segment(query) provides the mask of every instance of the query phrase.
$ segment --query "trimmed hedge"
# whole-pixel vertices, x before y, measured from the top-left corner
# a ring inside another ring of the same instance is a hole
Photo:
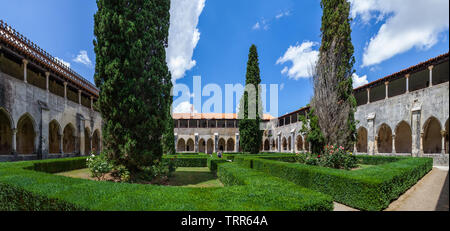
[[[167,161],[171,160],[175,161],[177,167],[207,167],[207,161],[209,156],[198,156],[200,155],[190,156],[185,155],[181,156],[174,155],[172,156],[163,156],[163,161]]]
[[[34,163],[32,170],[49,173],[55,173],[74,170],[79,169],[87,168],[86,163],[86,161],[87,157],[77,157],[73,158],[57,159],[45,160]]]
[[[280,191],[279,186],[267,187],[256,183],[256,179],[251,183],[220,188],[197,188],[147,185],[93,181],[66,177],[33,170],[38,168],[44,171],[52,171],[62,170],[62,165],[69,168],[62,171],[71,170],[72,164],[61,164],[66,160],[73,163],[73,158],[66,159],[4,163],[0,163],[0,210],[55,211],[77,210],[118,211],[259,211],[286,210],[332,210],[332,202],[330,197],[322,196],[317,197],[318,193],[312,194],[309,190],[303,189],[295,190],[286,188]],[[239,178],[246,178],[246,170]],[[56,165],[50,167],[50,162]]]
[[[333,211],[333,201],[331,197],[322,193],[301,187],[291,182],[262,173],[262,172],[243,167],[233,163],[224,163],[219,165],[217,174],[219,178],[226,186],[247,185],[253,187],[253,197],[258,197],[265,194],[264,198],[282,204],[284,209],[291,211]]]
[[[368,160],[369,156],[362,159],[366,163],[379,163],[387,160],[391,162],[359,170],[350,171],[293,163],[280,162],[258,158],[251,158],[252,167],[257,170],[291,181],[303,187],[309,188],[330,195],[338,202],[356,208],[363,210],[373,210],[377,211],[388,207],[391,201],[396,199],[432,169],[433,160],[430,158],[400,158],[396,160],[383,158]]]
[[[228,160],[224,158],[210,157],[212,158],[208,158],[207,163],[207,165],[210,171],[215,173],[217,170],[218,164],[228,162]]]

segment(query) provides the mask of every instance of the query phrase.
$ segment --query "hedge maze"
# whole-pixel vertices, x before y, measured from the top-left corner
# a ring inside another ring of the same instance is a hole
[[[55,175],[54,173],[86,168],[85,157],[50,160],[7,163],[0,163],[0,210],[48,210],[65,211],[70,210],[125,211],[332,211],[334,201],[362,210],[381,210],[385,208],[432,169],[432,158],[415,158],[362,156],[358,157],[360,163],[374,165],[367,168],[349,171],[297,164],[293,154],[272,154],[250,155],[236,154],[238,155],[226,155],[221,159],[207,155],[190,155],[164,156],[163,161],[174,159],[179,167],[209,167],[226,187],[218,188],[193,188],[92,181]]]

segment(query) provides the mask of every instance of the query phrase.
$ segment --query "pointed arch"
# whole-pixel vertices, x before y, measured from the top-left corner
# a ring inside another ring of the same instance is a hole
[[[285,151],[287,150],[287,141],[285,137],[283,137],[282,142],[282,150]]]
[[[303,139],[301,135],[298,135],[296,141],[297,152],[298,151],[302,151],[303,149]]]
[[[264,144],[264,151],[269,151],[270,150],[270,146],[269,139],[265,139]]]
[[[392,131],[390,127],[386,124],[384,123],[379,127],[378,132],[378,137],[377,141],[378,153],[392,153]]]
[[[186,151],[186,147],[185,140],[183,138],[179,138],[181,139],[178,139],[177,146],[177,152],[184,152]]]
[[[207,152],[208,154],[212,154],[214,151],[214,143],[213,139],[209,138],[211,139],[208,139],[207,144]]]
[[[20,154],[32,154],[36,152],[35,147],[37,134],[36,136],[36,124],[34,120],[30,114],[28,113],[23,114],[18,121],[17,126],[17,133],[16,137],[17,153]]]
[[[234,152],[235,150],[235,143],[233,138],[229,138],[227,141],[227,152]]]
[[[88,155],[91,153],[91,133],[89,127],[86,127],[84,130],[84,141],[85,153],[83,154]]]
[[[202,153],[206,153],[206,143],[205,139],[201,138],[199,141],[199,152]]]
[[[431,153],[441,153],[442,149],[441,125],[438,119],[432,116],[432,117],[428,118],[424,124],[423,129],[423,152],[428,154]]]
[[[10,115],[8,111],[0,107],[0,155],[7,155],[12,154],[12,140],[13,136],[12,131],[14,124]]]
[[[221,152],[225,151],[225,149],[226,145],[225,140],[224,138],[220,138],[218,142],[218,150],[223,151]]]
[[[290,135],[288,138],[288,149],[286,150],[291,151],[292,143],[292,139]]]
[[[63,131],[63,152],[66,153],[74,153],[75,151],[75,143],[76,139],[75,134],[75,127],[70,123],[68,123],[65,127]]]
[[[49,124],[49,153],[54,154],[60,153],[61,152],[60,148],[61,140],[61,127],[57,120],[52,120]]]
[[[357,144],[356,146],[357,152],[362,153],[367,153],[367,146],[368,142],[367,138],[368,134],[367,129],[364,127],[360,127],[357,132]]]
[[[412,153],[412,131],[410,126],[406,121],[402,121],[396,126],[395,131],[395,149],[396,153]]]

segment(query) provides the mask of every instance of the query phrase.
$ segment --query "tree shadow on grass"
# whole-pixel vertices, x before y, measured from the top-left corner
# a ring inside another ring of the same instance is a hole
[[[187,170],[185,171],[177,171],[173,173],[173,175],[169,178],[169,182],[168,185],[173,186],[181,186],[196,185],[210,181],[215,180],[217,180],[217,178],[214,174],[210,172],[192,171]]]

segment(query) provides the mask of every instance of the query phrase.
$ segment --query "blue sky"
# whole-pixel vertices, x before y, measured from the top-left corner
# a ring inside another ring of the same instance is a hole
[[[312,93],[312,83],[308,66],[312,66],[320,44],[320,29],[322,12],[319,0],[298,1],[294,0],[229,0],[225,1],[211,0],[173,0],[171,12],[172,16],[168,55],[168,63],[176,82],[192,86],[194,76],[202,76],[202,85],[214,83],[224,88],[225,84],[244,84],[248,51],[252,43],[258,47],[262,84],[279,84],[278,116],[293,111],[309,103]],[[352,39],[355,49],[355,67],[357,82],[361,84],[372,81],[449,51],[448,0],[396,0],[351,0],[353,21],[352,26]],[[0,0],[2,7],[0,18],[54,56],[70,63],[70,67],[92,82],[95,63],[95,54],[93,48],[93,16],[97,9],[95,0]],[[173,105],[183,112],[193,101],[180,105]],[[203,97],[203,103],[209,97]]]

